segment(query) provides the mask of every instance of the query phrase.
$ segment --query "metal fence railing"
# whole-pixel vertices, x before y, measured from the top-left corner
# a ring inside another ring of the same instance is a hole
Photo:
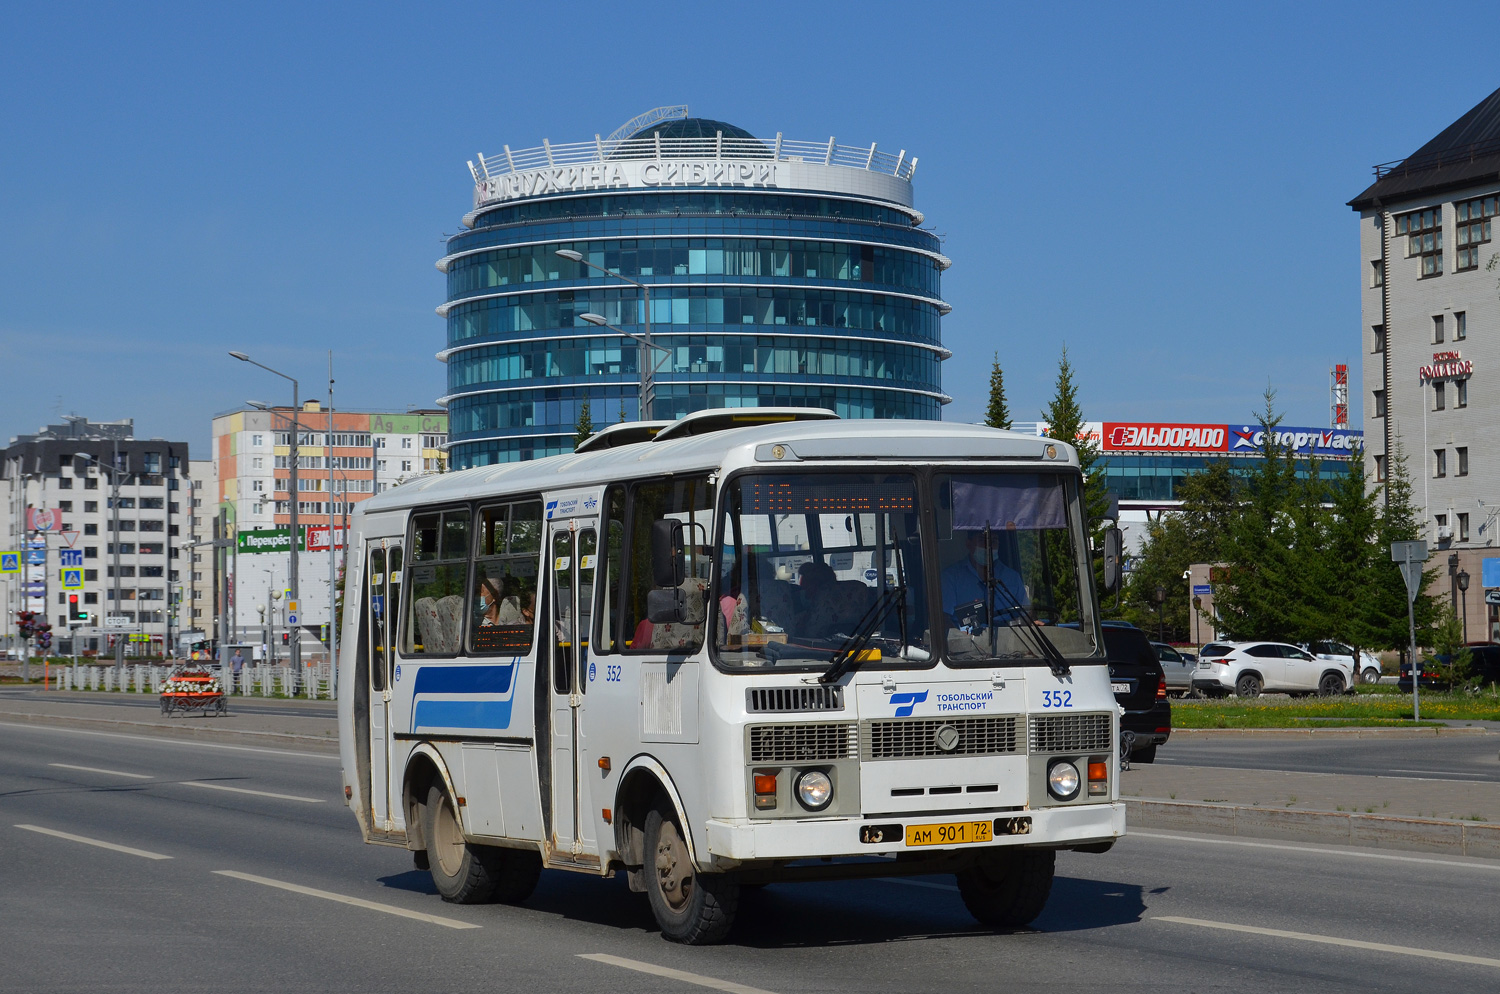
[[[324,661],[297,669],[290,666],[245,665],[234,680],[223,679],[223,689],[226,695],[240,697],[336,699],[336,678],[332,665]],[[51,676],[51,688],[57,690],[158,694],[163,683],[176,667],[163,665],[126,665],[117,670],[111,665],[84,665],[54,667]]]

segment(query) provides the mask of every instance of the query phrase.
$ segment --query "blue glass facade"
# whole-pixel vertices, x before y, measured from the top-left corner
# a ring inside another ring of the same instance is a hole
[[[948,265],[936,236],[920,227],[921,215],[907,206],[851,194],[763,189],[716,190],[687,188],[523,197],[477,207],[439,265],[446,274],[447,388],[452,466],[460,468],[569,452],[584,401],[596,426],[638,417],[640,348],[635,341],[581,320],[589,312],[630,333],[643,333],[646,313],[641,291],[582,263],[557,256],[559,250],[578,252],[589,262],[651,286],[651,341],[670,352],[655,352],[654,407],[645,416],[662,420],[720,406],[812,406],[829,408],[844,417],[939,419],[942,405],[941,364],[948,354],[941,344],[941,272]]]

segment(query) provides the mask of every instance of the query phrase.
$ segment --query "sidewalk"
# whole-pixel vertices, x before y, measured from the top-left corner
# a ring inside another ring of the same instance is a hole
[[[316,705],[326,709],[332,701],[305,702],[256,698],[230,698],[228,714],[216,717],[203,714],[163,715],[155,707],[130,707],[104,702],[89,702],[86,694],[65,693],[19,692],[0,692],[0,721],[72,727],[89,730],[163,736],[324,753],[337,751],[337,720],[325,717],[251,713],[235,708],[241,702],[247,705],[273,703],[284,710]],[[155,703],[151,695],[126,695],[111,693],[112,700],[127,697]]]

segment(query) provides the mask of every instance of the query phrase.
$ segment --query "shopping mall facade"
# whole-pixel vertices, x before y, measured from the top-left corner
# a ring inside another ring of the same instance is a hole
[[[950,263],[913,202],[915,157],[868,147],[756,137],[730,124],[685,116],[686,107],[643,114],[606,139],[504,152],[471,163],[475,204],[437,264],[447,277],[445,350],[451,464],[455,469],[570,452],[585,401],[594,426],[641,418],[641,353],[656,356],[646,419],[673,419],[696,410],[730,406],[804,406],[828,408],[844,417],[937,419],[949,399],[941,390],[941,318],[950,309],[940,296],[940,276]],[[629,336],[649,333],[656,349],[646,350]]]

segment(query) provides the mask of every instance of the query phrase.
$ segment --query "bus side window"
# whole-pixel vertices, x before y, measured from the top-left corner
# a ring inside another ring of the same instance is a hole
[[[483,654],[524,655],[530,651],[535,627],[541,510],[540,501],[482,508],[479,512],[479,548],[475,563],[476,583],[473,595],[473,610],[470,616],[468,646],[470,652]]]
[[[571,622],[573,596],[571,558],[573,551],[573,534],[559,530],[554,535],[552,552],[553,580],[551,599],[554,621],[553,683],[555,691],[560,694],[570,692],[569,680],[574,643],[573,628]]]
[[[371,550],[367,583],[369,592],[368,617],[371,660],[370,674],[371,690],[382,693],[386,687],[386,640],[385,633],[387,626],[385,610],[385,549],[375,547]]]
[[[628,651],[695,652],[703,643],[708,592],[712,576],[712,526],[713,488],[703,476],[640,483],[632,487],[625,542],[628,550],[625,585],[622,597],[623,632],[629,632]],[[651,533],[653,522],[669,517],[682,522],[685,548],[686,578],[682,586],[688,602],[684,623],[654,625],[646,617],[647,595],[652,588]]]
[[[466,509],[452,509],[439,512],[416,515],[413,520],[411,576],[412,588],[402,650],[404,655],[453,655],[459,651],[468,573],[470,512]]]
[[[620,627],[619,611],[621,567],[624,550],[625,519],[625,492],[623,486],[611,486],[605,496],[603,529],[605,538],[601,552],[603,571],[599,631],[594,643],[594,652],[612,653],[621,651],[625,647],[619,635]]]
[[[579,690],[587,692],[587,677],[589,638],[592,617],[598,545],[597,532],[591,527],[578,532],[578,622],[576,627],[578,682]]]

